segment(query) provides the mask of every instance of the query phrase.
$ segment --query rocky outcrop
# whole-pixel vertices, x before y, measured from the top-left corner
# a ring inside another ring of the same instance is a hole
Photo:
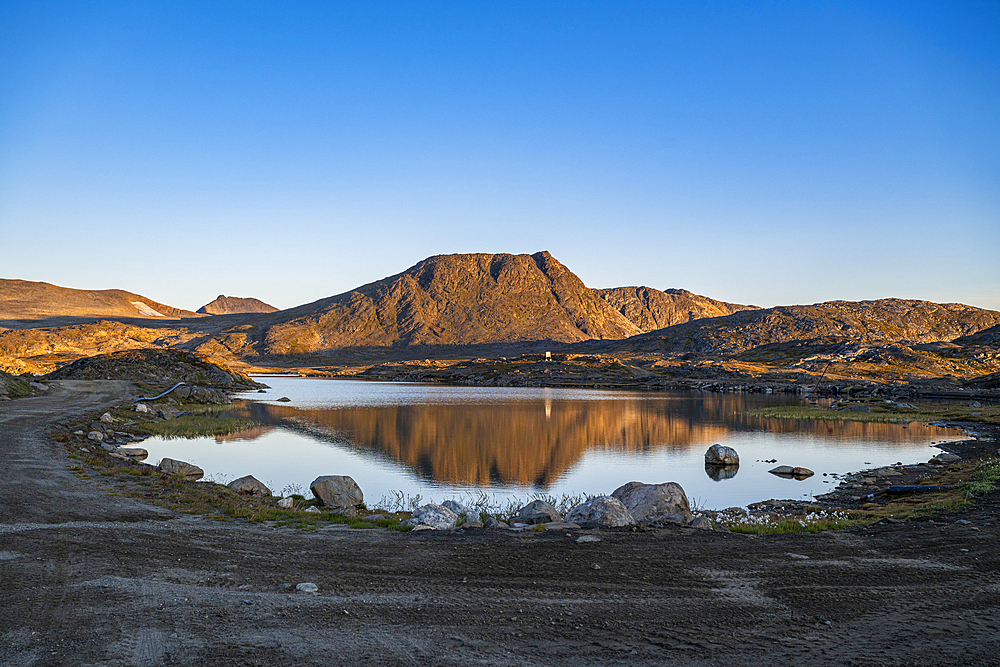
[[[633,525],[636,521],[627,508],[616,497],[600,496],[591,500],[576,506],[565,517],[566,523],[572,523],[584,528],[607,527],[619,527]]]
[[[351,476],[331,475],[317,477],[310,485],[310,489],[322,506],[331,508],[335,511],[343,509],[354,508],[363,503],[363,492]]]
[[[745,310],[756,310],[757,306],[743,305],[724,302],[698,295],[682,289],[670,289],[663,291],[645,286],[641,287],[623,287],[595,290],[596,294],[619,312],[636,326],[640,334],[699,319],[723,316]]]
[[[241,495],[249,495],[259,497],[271,497],[273,492],[263,483],[251,475],[247,475],[231,482],[227,486]]]
[[[219,364],[208,361],[193,353],[181,350],[147,349],[138,349],[99,355],[80,359],[49,374],[46,378],[60,380],[101,380],[112,379],[146,383],[166,389],[177,382],[230,389],[247,388],[259,386],[247,376]]]
[[[636,521],[646,521],[665,514],[681,514],[690,522],[693,517],[686,494],[681,486],[674,482],[670,482],[659,484],[646,484],[639,482],[630,482],[613,491],[612,496],[620,501],[629,511]]]
[[[275,313],[278,309],[256,298],[235,297],[219,295],[216,299],[198,309],[197,313],[212,315],[221,315],[251,313]]]
[[[158,467],[161,472],[168,475],[180,475],[190,481],[195,481],[201,479],[204,475],[204,471],[199,467],[189,463],[168,458],[163,458]]]

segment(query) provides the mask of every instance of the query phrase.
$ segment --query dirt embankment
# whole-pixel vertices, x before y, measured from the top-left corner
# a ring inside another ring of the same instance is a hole
[[[995,490],[971,510],[924,520],[808,535],[753,536],[678,528],[594,532],[602,541],[580,544],[562,531],[513,534],[476,531],[400,533],[355,531],[333,527],[313,533],[182,516],[103,492],[101,479],[80,479],[70,474],[61,445],[48,440],[48,430],[71,413],[89,412],[125,398],[126,385],[103,382],[63,383],[45,396],[0,403],[0,454],[7,465],[0,496],[0,664],[164,665],[177,664],[250,665],[463,664],[908,665],[997,665],[1000,649],[1000,552],[997,548],[999,495]],[[318,596],[294,592],[299,582],[317,583]]]

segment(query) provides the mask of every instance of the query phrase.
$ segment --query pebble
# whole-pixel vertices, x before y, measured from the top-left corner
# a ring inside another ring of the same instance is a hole
[[[802,560],[808,560],[810,557],[806,555],[791,553],[787,553],[787,556],[793,559]]]
[[[600,542],[602,539],[595,535],[584,535],[579,537],[574,541],[577,543],[585,543]]]
[[[296,585],[296,590],[303,593],[312,594],[318,594],[318,588],[317,584],[310,582],[304,582]]]
[[[596,563],[592,563],[590,566],[590,569],[597,570],[601,569],[601,567],[600,565]]]

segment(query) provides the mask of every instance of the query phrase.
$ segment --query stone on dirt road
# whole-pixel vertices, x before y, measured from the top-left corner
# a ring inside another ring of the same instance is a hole
[[[363,492],[351,476],[331,475],[324,475],[316,478],[310,485],[310,489],[323,506],[334,508],[335,510],[353,508],[363,502]]]
[[[296,590],[299,592],[313,595],[318,594],[318,588],[317,584],[310,582],[304,582],[296,585]]]
[[[260,497],[272,497],[271,490],[259,480],[251,475],[247,475],[229,483],[227,486],[241,495],[250,495]]]
[[[516,521],[527,524],[538,524],[558,522],[562,522],[562,517],[556,509],[550,504],[541,500],[535,500],[519,509]]]
[[[629,526],[634,524],[635,520],[624,504],[616,498],[607,496],[601,496],[576,506],[565,516],[565,521],[574,523],[584,528]]]
[[[199,467],[189,463],[168,458],[163,458],[159,465],[159,470],[164,473],[170,475],[181,475],[192,482],[201,479],[204,475],[204,471]]]
[[[646,484],[639,482],[630,482],[613,491],[612,496],[622,502],[636,521],[647,521],[655,517],[665,514],[683,514],[689,522],[693,517],[688,500],[682,487],[673,481],[660,484]]]
[[[705,463],[722,466],[728,466],[739,465],[739,456],[735,449],[719,444],[714,444],[706,451],[705,458]]]
[[[692,528],[698,529],[711,530],[713,527],[711,520],[707,517],[701,516],[702,517],[697,517],[687,524],[687,527]]]
[[[459,515],[447,508],[441,505],[429,504],[418,508],[412,513],[411,518],[403,521],[401,525],[414,527],[425,526],[437,530],[447,530],[455,527],[459,519]]]

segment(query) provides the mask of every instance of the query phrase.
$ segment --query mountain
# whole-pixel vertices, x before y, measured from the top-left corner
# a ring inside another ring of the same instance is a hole
[[[0,279],[0,320],[37,320],[56,317],[94,317],[176,319],[203,316],[194,312],[171,307],[133,293],[117,289],[103,290],[80,290],[56,286],[48,283],[19,280]]]
[[[641,333],[648,332],[697,319],[724,316],[740,311],[758,309],[758,307],[728,303],[697,295],[682,289],[670,289],[663,291],[648,287],[620,287],[615,288],[595,290],[597,295],[638,327]]]
[[[248,313],[267,313],[276,312],[278,309],[266,303],[255,298],[231,297],[232,296],[219,295],[216,299],[198,309],[197,312],[202,314],[215,315],[239,314]]]
[[[1000,324],[1000,312],[982,309],[960,304],[941,304],[918,300],[883,299],[857,302],[835,301],[805,306],[791,306],[741,311],[726,316],[692,321],[641,335],[625,340],[581,343],[577,349],[602,352],[736,354],[767,345],[822,339],[828,344],[846,341],[875,345],[895,342],[918,343],[949,341],[976,333]]]
[[[321,351],[340,347],[443,344],[464,345],[542,340],[569,342],[598,338],[621,338],[640,333],[640,329],[547,252],[532,254],[456,254],[430,257],[401,273],[339,295],[267,316],[259,323],[268,325],[260,352],[274,354]]]

